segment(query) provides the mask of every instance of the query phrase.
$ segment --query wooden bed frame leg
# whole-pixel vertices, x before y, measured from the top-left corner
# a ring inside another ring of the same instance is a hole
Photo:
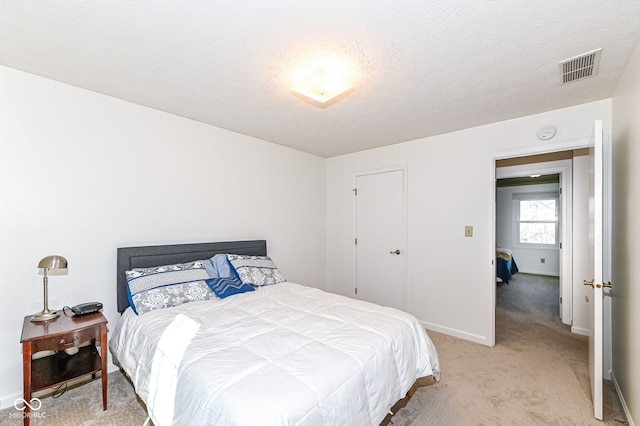
[[[414,383],[408,391],[406,395],[409,399],[410,398],[414,395],[415,391],[415,385]]]

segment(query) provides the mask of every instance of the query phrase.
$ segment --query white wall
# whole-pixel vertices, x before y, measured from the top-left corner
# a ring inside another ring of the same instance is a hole
[[[0,66],[0,199],[2,203],[0,226],[0,256],[3,260],[2,293],[0,300],[0,399],[3,407],[9,406],[22,389],[22,372],[20,336],[23,317],[42,310],[42,277],[36,274],[38,261],[48,254],[62,254],[69,260],[69,275],[50,279],[50,307],[56,308],[88,301],[102,301],[111,328],[117,323],[115,282],[116,248],[121,246],[251,239],[267,239],[269,252],[286,277],[293,281],[322,287],[325,279],[325,160],[308,154]]]
[[[612,250],[612,280],[613,370],[615,383],[618,387],[631,425],[640,423],[640,364],[638,356],[640,352],[640,275],[637,264],[640,259],[640,224],[638,220],[640,208],[640,45],[638,45],[615,92],[612,103],[613,117],[613,149]]]
[[[355,172],[403,164],[408,166],[408,310],[429,328],[485,344],[491,344],[493,333],[493,302],[492,293],[494,242],[492,227],[494,202],[494,159],[547,150],[560,150],[586,143],[596,119],[603,119],[605,131],[610,132],[610,99],[501,122],[382,148],[331,158],[327,162],[327,289],[348,295],[353,293],[353,176]],[[558,131],[554,139],[544,142],[537,139],[536,130],[545,125],[554,125]],[[464,225],[474,225],[474,238],[464,238]]]
[[[36,274],[36,263],[47,254],[60,253],[70,260],[70,275],[51,278],[50,304],[53,308],[91,300],[102,300],[111,327],[118,321],[115,305],[115,249],[120,246],[261,238],[268,239],[269,252],[289,279],[334,291],[352,296],[353,279],[353,178],[354,172],[404,164],[408,165],[409,215],[408,261],[408,309],[430,328],[478,342],[489,344],[493,249],[492,221],[493,159],[507,152],[552,150],[589,137],[594,119],[604,119],[605,131],[610,132],[611,101],[605,100],[339,157],[323,159],[269,143],[9,69],[0,66],[0,199],[3,203],[0,224],[0,254],[5,260],[0,308],[0,402],[7,407],[22,390],[20,330],[23,317],[43,309],[41,276]],[[552,123],[559,131],[553,140],[542,143],[534,136],[538,128]],[[474,225],[474,238],[464,238],[464,225]],[[637,373],[630,364],[625,369],[639,382]]]
[[[534,274],[556,276],[560,275],[559,248],[544,248],[524,247],[518,243],[515,233],[515,204],[513,200],[513,194],[518,193],[543,192],[559,192],[559,184],[543,184],[539,185],[514,186],[497,188],[497,196],[496,217],[497,221],[496,246],[512,250],[514,258],[520,272]],[[540,259],[545,259],[545,263],[541,263]]]

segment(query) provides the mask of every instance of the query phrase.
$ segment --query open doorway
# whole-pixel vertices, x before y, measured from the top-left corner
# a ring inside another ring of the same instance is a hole
[[[573,333],[585,334],[587,317],[583,301],[584,297],[581,280],[577,285],[574,277],[582,278],[584,267],[581,263],[582,251],[588,237],[586,228],[588,201],[587,189],[588,175],[587,149],[572,149],[564,151],[496,160],[496,248],[511,248],[513,257],[523,280],[526,274],[537,275],[557,280],[557,285],[545,278],[546,285],[556,286],[557,302],[555,309],[562,322],[570,326]],[[521,221],[517,220],[517,208],[531,203],[534,198],[545,199],[548,208],[557,208],[557,225],[550,221],[544,225],[540,223],[521,226],[534,228],[538,227],[555,228],[556,235],[553,243],[548,240],[536,248],[522,243],[519,234]],[[507,198],[510,209],[499,209],[500,198]],[[504,233],[499,229],[504,222],[509,224],[508,232]],[[557,193],[555,205],[551,201]],[[532,179],[531,175],[541,175]],[[529,186],[535,189],[525,189]]]
[[[571,332],[559,322],[561,332],[553,335],[561,337],[550,342],[541,342],[540,333],[545,330],[558,328],[544,325],[535,328],[525,339],[539,341],[544,345],[560,345],[567,340],[581,339],[588,357],[595,417],[602,419],[602,379],[607,366],[607,352],[611,352],[605,339],[609,315],[603,300],[602,283],[608,274],[610,239],[607,235],[607,216],[610,211],[610,164],[607,153],[610,149],[602,129],[602,121],[598,120],[594,124],[592,135],[586,146],[592,147],[585,161],[581,161],[580,155],[573,155],[571,159],[574,176],[562,189],[571,190],[579,194],[582,186],[588,186],[587,196],[581,200],[574,198],[572,204],[573,214],[568,216],[573,222],[573,226],[565,226],[565,232],[569,231],[569,235],[563,235],[561,242],[571,244],[575,251],[569,256],[562,247],[561,260],[565,265],[560,267],[563,278],[568,259],[570,264],[571,286],[566,287],[572,292],[573,307]],[[587,322],[588,337],[578,336],[581,327],[576,327],[581,306],[590,318]],[[567,149],[582,149],[585,145],[567,142]],[[504,154],[492,158],[495,167],[500,160],[512,157]],[[496,293],[496,283],[490,281],[492,298]],[[499,168],[494,168],[494,181],[500,177]],[[580,294],[580,290],[588,286],[590,291],[588,295]],[[586,269],[578,265],[584,258],[588,260]],[[581,169],[586,173],[575,172],[581,163],[588,166]],[[583,276],[593,277],[591,281],[580,282]],[[496,220],[495,203],[492,207],[494,221]],[[498,316],[498,309],[493,309],[494,319]],[[516,333],[516,348],[521,335]],[[580,224],[581,220],[587,221],[587,227]],[[493,239],[493,250],[496,246],[494,231]],[[495,231],[495,222],[490,228]],[[528,152],[539,152],[532,148]],[[495,333],[498,327],[492,327]],[[522,323],[525,328],[529,323]],[[495,269],[492,274],[495,280]],[[514,150],[513,154],[521,154]]]
[[[538,323],[560,324],[562,316],[562,298],[560,284],[560,242],[561,230],[566,225],[562,222],[561,205],[561,196],[560,173],[543,174],[534,173],[529,175],[497,179],[496,184],[496,276],[497,283],[496,296],[496,340],[498,344],[509,333],[508,326],[519,322],[514,319],[514,315],[526,315],[527,321],[534,321]]]

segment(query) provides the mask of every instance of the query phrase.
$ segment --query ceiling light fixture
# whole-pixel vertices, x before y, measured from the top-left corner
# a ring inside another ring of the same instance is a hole
[[[291,88],[294,94],[308,102],[320,107],[325,107],[334,103],[343,98],[354,90],[354,86],[338,77],[330,73],[324,67],[319,67],[309,76]]]

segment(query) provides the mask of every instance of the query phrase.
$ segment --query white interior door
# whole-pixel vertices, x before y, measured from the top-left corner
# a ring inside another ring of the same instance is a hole
[[[397,169],[366,174],[356,175],[356,221],[355,260],[356,266],[355,281],[356,298],[405,310],[405,249],[406,229],[404,191],[404,169]]]
[[[584,284],[593,287],[593,293],[589,300],[590,329],[589,334],[589,368],[593,402],[594,417],[603,420],[603,260],[603,247],[604,241],[603,232],[603,140],[602,121],[596,121],[592,138],[593,145],[590,149],[589,156],[589,171],[590,175],[589,190],[589,268],[593,273],[592,280],[586,279]]]

